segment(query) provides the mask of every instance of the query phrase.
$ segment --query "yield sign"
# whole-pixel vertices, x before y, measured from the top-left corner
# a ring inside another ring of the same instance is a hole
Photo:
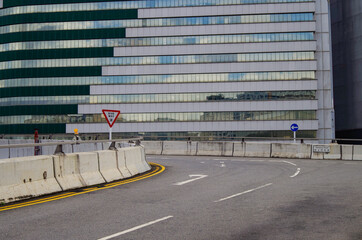
[[[104,116],[105,116],[106,119],[110,128],[112,128],[112,127],[114,124],[120,113],[120,111],[116,110],[109,110],[103,109],[102,111]]]

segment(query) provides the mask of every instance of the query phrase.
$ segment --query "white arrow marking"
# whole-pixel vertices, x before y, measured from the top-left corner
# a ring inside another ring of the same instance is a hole
[[[178,185],[178,186],[186,184],[190,182],[195,181],[206,177],[209,175],[194,174],[196,175],[189,175],[190,179],[192,177],[197,177],[195,178],[191,179],[181,182],[175,183],[172,185]]]
[[[297,170],[295,174],[289,177],[293,178],[297,176],[300,172],[300,168],[297,168]]]

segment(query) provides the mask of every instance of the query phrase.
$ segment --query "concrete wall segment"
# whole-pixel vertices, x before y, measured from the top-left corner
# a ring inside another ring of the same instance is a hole
[[[0,202],[10,202],[51,193],[57,192],[62,190],[54,176],[54,171],[53,160],[51,156],[34,156],[32,157],[16,158],[0,160]]]
[[[132,176],[132,175],[129,169],[127,168],[126,161],[125,151],[122,149],[117,149],[117,156],[118,170],[120,171],[124,178],[127,178]]]
[[[232,156],[233,154],[233,143],[231,142],[198,142],[198,146],[197,155],[214,156]]]
[[[163,142],[161,141],[142,141],[142,145],[143,145],[145,149],[145,153],[151,155],[161,155],[162,153],[163,146]]]
[[[353,160],[353,145],[341,145],[341,156],[342,154],[341,159],[344,160]]]
[[[138,174],[143,173],[151,169],[151,168],[146,161],[145,157],[144,148],[142,147],[128,147],[130,148],[125,148],[121,149],[122,152],[123,150],[125,154],[126,166],[130,172],[134,175]]]
[[[87,186],[91,186],[93,185],[105,183],[105,179],[102,176],[99,171],[99,167],[98,154],[95,152],[86,152],[82,153],[78,153],[79,169],[80,174],[82,178],[86,185]]]
[[[271,157],[280,158],[293,158],[310,159],[311,155],[311,145],[307,144],[303,144],[295,143],[297,144],[291,143],[273,143],[272,146],[272,150]]]
[[[165,141],[163,144],[163,150],[162,154],[165,155],[196,155],[197,149],[197,142],[193,142],[189,141],[188,142],[176,141]]]
[[[324,153],[323,159],[324,157],[324,159],[337,160],[341,159],[342,155],[341,154],[341,145],[335,144],[329,144],[330,148],[330,152],[328,153]]]
[[[357,160],[362,161],[362,145],[354,145],[353,150],[353,160]]]
[[[233,156],[236,157],[244,157],[245,155],[245,143],[243,142],[239,143],[241,142],[234,142],[234,147]]]
[[[124,178],[121,173],[118,169],[118,166],[116,156],[116,151],[112,150],[105,150],[101,151],[97,151],[98,156],[100,173],[106,181],[106,182],[110,182]]]
[[[53,156],[54,164],[54,169],[55,177],[59,183],[63,190],[67,190],[72,189],[79,188],[87,186],[80,174],[80,165],[77,154],[67,154],[65,155],[55,155]]]
[[[245,157],[271,157],[271,144],[269,143],[248,142],[247,142],[245,144]]]

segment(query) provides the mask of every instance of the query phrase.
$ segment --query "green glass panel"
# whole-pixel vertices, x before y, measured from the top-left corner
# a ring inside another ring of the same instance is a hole
[[[82,95],[89,95],[90,93],[90,88],[89,84],[84,86],[48,86],[30,87],[8,88],[0,88],[0,98],[14,97],[27,96],[59,96]]]
[[[37,128],[40,135],[41,134],[48,134],[65,133],[66,131],[66,125],[64,124],[18,124],[14,125],[0,125],[0,134],[32,134],[34,133],[34,129]]]
[[[28,50],[14,51],[0,52],[0,62],[5,61],[23,60],[40,59],[50,59],[73,58],[86,58],[109,57],[113,57],[113,48],[80,48],[74,49],[59,49],[37,50]]]
[[[49,13],[42,13],[24,14],[12,15],[0,17],[0,26],[4,26],[8,25],[26,23],[35,23],[58,22],[81,21],[113,20],[130,19],[137,19],[138,12],[137,9],[130,9],[128,10],[109,10],[87,11],[61,12]]]
[[[7,7],[22,6],[33,5],[52,4],[56,4],[75,3],[79,3],[98,2],[104,2],[121,1],[119,0],[4,0],[3,6],[4,8]],[[126,0],[122,0],[124,1]]]
[[[52,115],[73,114],[77,114],[78,112],[78,105],[34,105],[32,106],[8,106],[0,107],[0,116],[7,116],[26,115]]]
[[[40,41],[61,40],[71,40],[90,39],[94,39],[117,38],[125,38],[125,29],[121,28],[115,29],[110,28],[108,29],[97,29],[75,30],[46,31],[26,32],[21,32],[2,34],[0,36],[0,44],[15,42]]]
[[[102,67],[62,67],[60,68],[34,68],[20,69],[16,69],[0,70],[0,79],[5,79],[26,78],[32,78],[55,77],[69,77],[92,76],[102,76]]]

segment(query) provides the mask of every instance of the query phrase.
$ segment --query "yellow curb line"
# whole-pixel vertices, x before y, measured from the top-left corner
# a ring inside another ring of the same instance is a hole
[[[86,188],[81,192],[70,192],[58,195],[45,198],[37,199],[38,200],[27,201],[22,203],[9,205],[9,206],[0,207],[0,212],[3,211],[34,205],[42,203],[49,202],[61,199],[79,195],[91,192],[114,187],[141,180],[144,179],[157,175],[161,173],[165,170],[165,167],[159,164],[153,163],[149,164],[157,168],[156,169],[146,174],[129,179],[118,181],[116,182],[103,185],[103,187],[92,187]]]

